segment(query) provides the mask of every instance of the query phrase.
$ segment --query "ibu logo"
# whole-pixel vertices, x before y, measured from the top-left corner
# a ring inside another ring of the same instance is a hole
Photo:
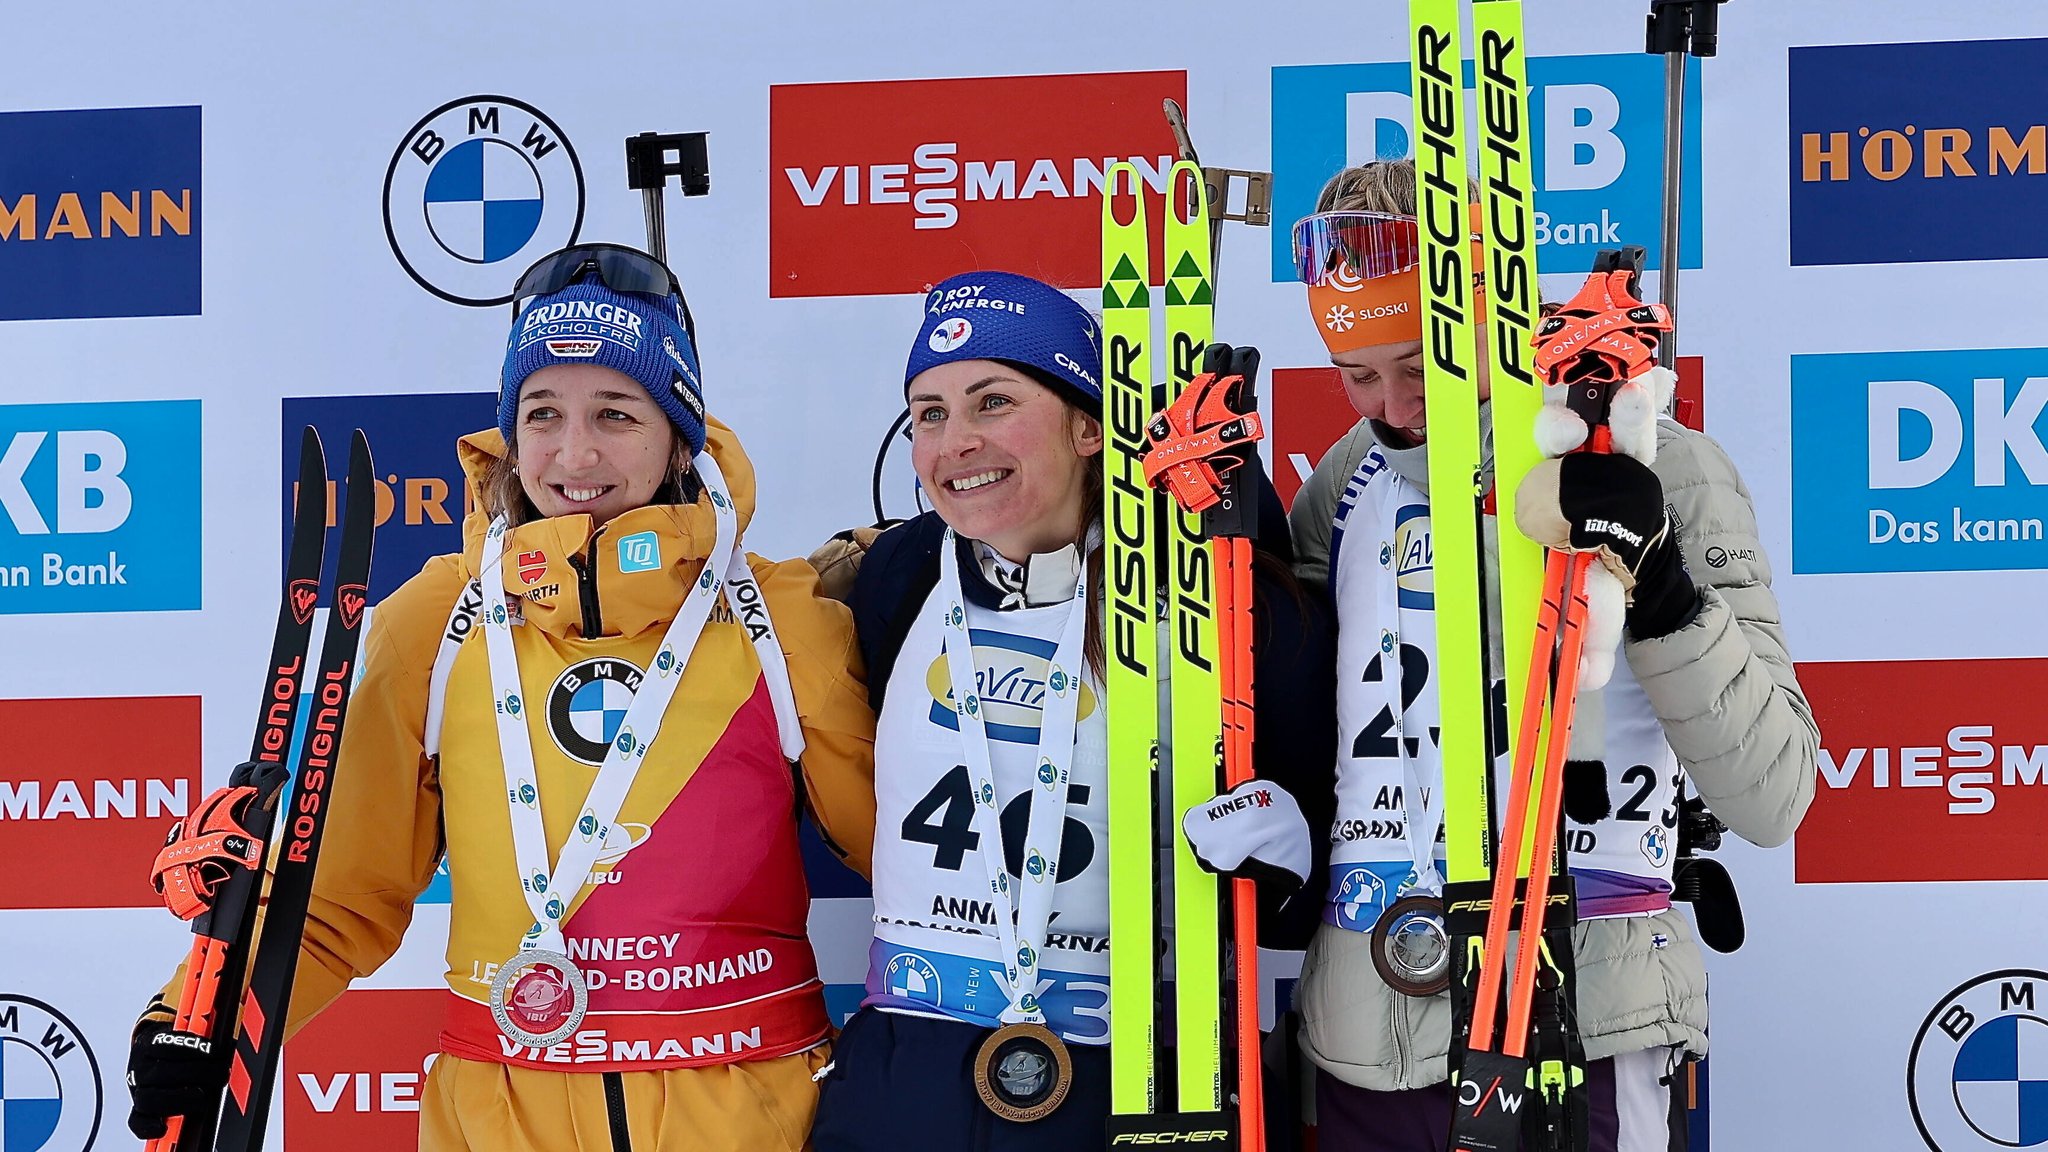
[[[198,400],[96,404],[0,405],[0,614],[199,609],[200,604],[200,406]]]
[[[1792,360],[1793,571],[1824,573],[2048,569],[2048,447],[2048,348],[1794,356]]]
[[[1635,244],[1647,249],[1647,270],[1659,268],[1662,218],[1663,60],[1637,54],[1530,57],[1527,138],[1536,190],[1535,237],[1543,273],[1588,272],[1597,250]],[[1322,185],[1343,167],[1379,159],[1412,157],[1414,116],[1409,63],[1277,66],[1272,75],[1274,206],[1272,277],[1275,282],[1294,281],[1291,223],[1313,213]],[[1680,261],[1685,268],[1701,267],[1699,70],[1688,71]],[[1465,122],[1477,138],[1476,94],[1467,100]],[[1484,154],[1467,153],[1482,181],[1490,174]],[[1464,70],[1467,88],[1475,82],[1469,61]]]
[[[617,545],[619,570],[623,573],[628,573],[658,570],[661,566],[659,542],[654,532],[641,532],[620,538]]]

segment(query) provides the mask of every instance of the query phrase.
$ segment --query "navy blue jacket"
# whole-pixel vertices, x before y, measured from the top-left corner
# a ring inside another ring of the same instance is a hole
[[[1312,878],[1324,874],[1328,852],[1327,831],[1334,823],[1336,753],[1334,615],[1323,591],[1296,583],[1291,573],[1293,555],[1285,513],[1275,491],[1260,471],[1260,534],[1254,545],[1254,774],[1289,791],[1299,801],[1311,832]],[[930,511],[881,533],[863,557],[850,603],[865,664],[870,702],[879,714],[901,646],[937,580],[945,523]],[[1291,950],[1304,948],[1319,916],[1324,892],[1283,890],[1261,883],[1261,945]],[[985,578],[963,539],[960,569],[963,593],[981,607],[999,607],[1002,595]],[[895,834],[893,829],[877,828],[877,836]]]

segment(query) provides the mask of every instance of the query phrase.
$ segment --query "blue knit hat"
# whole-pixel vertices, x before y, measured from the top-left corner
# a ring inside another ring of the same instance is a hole
[[[983,359],[1001,361],[1023,368],[1049,385],[1064,390],[1090,414],[1099,416],[1102,408],[1101,329],[1097,318],[1068,295],[1034,278],[1003,271],[978,271],[955,275],[932,289],[925,299],[924,323],[909,355],[904,387],[923,371],[948,362]]]
[[[507,342],[498,412],[499,427],[509,447],[513,442],[520,390],[526,378],[542,368],[557,364],[594,364],[613,369],[638,381],[676,427],[693,456],[702,451],[706,438],[705,415],[696,352],[673,304],[640,293],[617,293],[592,277],[548,295],[535,298],[516,318]]]

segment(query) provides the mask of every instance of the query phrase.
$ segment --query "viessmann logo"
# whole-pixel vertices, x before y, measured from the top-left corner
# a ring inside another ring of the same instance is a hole
[[[0,872],[38,876],[37,883],[0,886],[0,909],[152,907],[162,903],[148,882],[149,867],[173,822],[187,815],[200,796],[200,697],[0,700],[0,815]],[[104,743],[79,744],[79,733],[120,732],[120,754],[112,755]],[[91,862],[54,865],[53,861]]]
[[[1162,193],[1176,150],[1160,108],[1165,97],[1186,103],[1186,73],[1165,71],[771,86],[770,94],[770,293],[776,297],[911,293],[965,269],[1010,268],[1067,288],[1099,283],[1100,194],[1108,166],[1125,159],[1139,165],[1153,193]]]
[[[1792,48],[1788,59],[1791,263],[1818,265],[2037,258],[2048,255],[2048,111],[2033,80],[2048,66],[2048,38],[1933,43],[1877,44]]]
[[[1800,882],[2003,880],[2048,878],[2048,859],[2039,851],[2039,830],[2048,816],[2048,716],[2040,710],[2040,685],[2048,682],[2048,659],[1811,663],[1798,669],[1822,735],[1816,798],[1795,840],[1795,877]]]
[[[279,1090],[284,1096],[284,1136],[292,1149],[307,1152],[350,1152],[365,1148],[408,1150],[417,1147],[418,1113],[428,1071],[437,1057],[438,1036],[449,993],[444,989],[352,989],[287,1044]]]

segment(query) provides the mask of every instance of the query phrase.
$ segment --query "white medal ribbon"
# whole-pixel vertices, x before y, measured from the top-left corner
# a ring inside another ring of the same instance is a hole
[[[941,578],[944,646],[951,682],[953,703],[968,767],[974,778],[974,824],[987,873],[1008,984],[1009,1005],[1000,1018],[1006,1023],[1044,1023],[1037,997],[1038,973],[1058,877],[1058,853],[1064,830],[1068,782],[1074,754],[1088,599],[1085,562],[1081,567],[1069,616],[1049,664],[1023,854],[1023,870],[1014,910],[1002,836],[1000,809],[977,684],[965,599],[962,592],[956,535],[949,527],[942,543]]]
[[[737,546],[737,518],[720,471],[708,452],[701,452],[693,464],[716,514],[716,541],[700,575],[674,617],[612,741],[552,871],[547,870],[547,844],[525,704],[505,602],[502,567],[507,521],[500,516],[486,533],[480,577],[483,586],[485,635],[516,862],[524,897],[535,918],[520,949],[568,952],[561,925],[581,890],[655,738],[691,654],[712,611]]]
[[[1380,508],[1382,576],[1376,583],[1377,607],[1382,622],[1392,621],[1392,627],[1383,626],[1381,647],[1382,683],[1385,699],[1394,719],[1393,737],[1404,780],[1404,824],[1412,862],[1415,893],[1440,896],[1443,882],[1435,861],[1435,844],[1444,819],[1445,807],[1440,765],[1433,791],[1424,787],[1422,756],[1409,754],[1401,633],[1402,615],[1399,602],[1399,544],[1392,529],[1401,502],[1397,482],[1386,485]],[[1419,751],[1429,736],[1426,731],[1413,734]],[[1433,643],[1425,655],[1434,659]]]

